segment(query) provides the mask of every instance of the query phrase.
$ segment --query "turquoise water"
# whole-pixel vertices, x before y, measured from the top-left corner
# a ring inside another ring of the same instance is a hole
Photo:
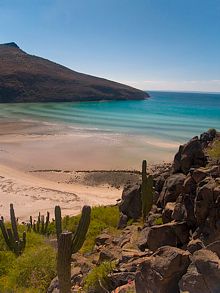
[[[214,94],[162,92],[150,92],[151,98],[143,101],[122,101],[100,102],[66,103],[14,104],[0,104],[0,118],[37,120],[56,123],[67,124],[78,129],[101,131],[107,132],[129,134],[140,135],[168,141],[183,142],[192,137],[201,133],[209,128],[215,128],[220,129],[220,94]]]

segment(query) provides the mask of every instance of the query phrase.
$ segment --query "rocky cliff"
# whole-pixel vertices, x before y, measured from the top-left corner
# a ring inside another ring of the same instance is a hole
[[[150,96],[142,91],[119,83],[96,77],[76,72],[65,67],[45,59],[35,56],[30,55],[21,50],[15,43],[9,43],[0,45],[0,103],[21,102],[33,102],[86,101],[113,100],[125,100],[130,99],[136,100],[148,98]]]

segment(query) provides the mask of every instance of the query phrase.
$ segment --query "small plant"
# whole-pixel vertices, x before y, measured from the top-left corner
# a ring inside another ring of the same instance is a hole
[[[91,210],[90,206],[84,206],[82,210],[82,214],[77,228],[74,234],[70,232],[62,232],[62,225],[61,210],[59,206],[55,206],[55,217],[57,236],[58,244],[57,267],[57,271],[59,283],[60,293],[69,293],[71,290],[71,255],[79,251],[81,248],[85,240],[87,232],[89,227],[91,214]]]
[[[209,156],[213,159],[216,160],[220,160],[220,141],[218,140],[214,141],[214,142],[212,146],[208,151]]]
[[[1,216],[0,223],[0,227],[6,244],[9,249],[17,255],[15,256],[20,256],[24,250],[26,245],[26,232],[23,232],[23,237],[21,238],[20,239],[17,227],[17,220],[15,216],[14,207],[13,209],[13,204],[10,204],[10,214],[11,224],[11,228],[7,228],[4,222],[4,218],[2,217]]]
[[[153,203],[153,178],[151,175],[147,176],[147,164],[146,160],[143,160],[142,165],[142,177],[141,192],[142,210],[142,214],[143,220],[144,222],[148,214],[152,207]]]
[[[113,262],[106,262],[108,261],[101,263],[100,265],[96,267],[89,273],[85,279],[84,285],[84,289],[87,293],[89,290],[93,290],[95,292],[100,292],[100,290],[106,290],[106,292],[109,292],[110,286],[109,278],[109,274],[111,274],[115,267],[115,263]]]

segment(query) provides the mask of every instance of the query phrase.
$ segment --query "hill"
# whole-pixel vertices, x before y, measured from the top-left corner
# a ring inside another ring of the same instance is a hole
[[[65,102],[70,101],[88,101],[111,100],[125,100],[129,99],[134,100],[144,99],[150,96],[142,91],[119,83],[77,72],[55,63],[37,56],[30,55],[23,51],[14,43],[0,44],[0,103],[21,102],[57,102],[61,101]]]

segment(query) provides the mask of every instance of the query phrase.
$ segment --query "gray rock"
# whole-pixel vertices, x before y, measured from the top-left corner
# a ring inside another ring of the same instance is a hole
[[[169,202],[175,202],[178,197],[183,191],[183,184],[185,180],[186,176],[184,174],[180,173],[181,174],[174,174],[167,178],[167,179],[164,184],[163,189],[160,195],[158,202],[162,207],[165,207],[166,203]]]
[[[140,266],[140,270],[137,272],[135,280],[136,292],[139,293],[179,293],[178,283],[181,278],[186,272],[190,262],[189,257],[190,254],[187,252],[177,248],[168,246],[160,247],[151,257],[146,258]]]
[[[142,230],[141,233],[140,238],[138,242],[138,246],[141,251],[143,251],[147,248],[153,251],[157,250],[159,247],[167,245],[181,247],[189,242],[189,232],[187,224],[185,222],[179,223],[178,223],[173,222],[165,224],[156,226],[148,227]]]
[[[127,216],[129,220],[130,219],[137,219],[141,217],[141,211],[142,207],[141,198],[141,190],[140,185],[136,185],[132,186],[129,185],[124,188],[122,195],[122,200],[120,204],[119,203],[119,208],[120,212]]]

